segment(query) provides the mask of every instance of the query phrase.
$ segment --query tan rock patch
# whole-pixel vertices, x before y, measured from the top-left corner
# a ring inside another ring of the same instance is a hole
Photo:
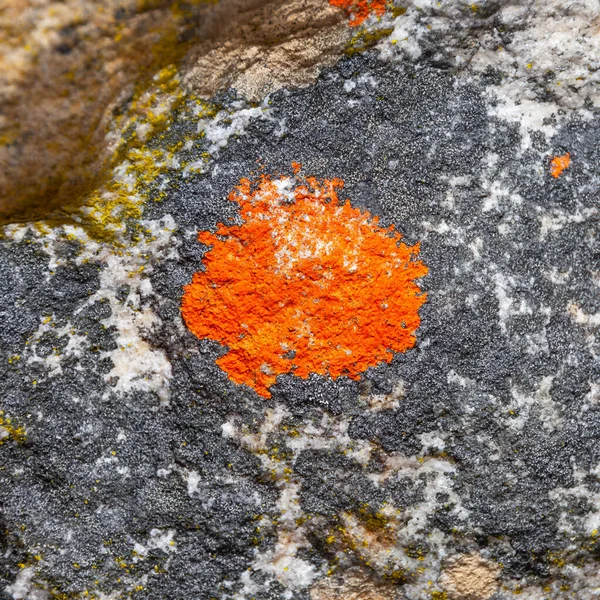
[[[208,42],[198,47],[192,60],[185,81],[199,96],[210,97],[220,89],[233,87],[249,100],[257,100],[282,87],[297,87],[313,82],[323,66],[331,65],[340,57],[351,34],[343,12],[333,7],[325,0],[292,0],[282,3],[278,1],[256,2],[244,2],[231,0],[228,23],[217,24],[220,29],[218,43]]]
[[[347,571],[342,574],[332,576],[317,582],[310,590],[310,596],[311,600],[393,600],[398,596],[392,586],[374,580],[365,570],[356,568]]]
[[[469,554],[450,561],[443,570],[438,582],[447,593],[449,598],[453,600],[486,600],[492,596],[498,587],[497,579],[501,568],[496,564],[483,558],[477,554]]]

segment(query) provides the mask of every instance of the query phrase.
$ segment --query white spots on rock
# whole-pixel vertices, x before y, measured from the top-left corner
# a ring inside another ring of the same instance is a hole
[[[367,72],[363,72],[356,77],[356,81],[358,86],[366,89],[371,87],[371,90],[376,90],[379,86],[379,82],[372,74]]]
[[[483,213],[489,212],[493,210],[501,213],[505,213],[509,209],[522,204],[523,200],[519,194],[511,192],[510,188],[506,185],[497,180],[493,180],[483,179],[482,186],[487,194],[483,201],[481,208]]]
[[[57,252],[55,246],[57,239],[56,231],[48,227],[43,223],[34,224],[14,224],[5,226],[3,230],[6,237],[16,243],[22,242],[26,234],[29,234],[39,247],[48,257],[48,267],[45,276],[45,281],[49,283],[57,268],[66,264],[65,259],[60,257]]]
[[[546,321],[543,327],[539,332],[527,333],[523,335],[526,344],[525,351],[529,354],[535,355],[540,354],[549,354],[549,347],[547,337],[546,327],[550,321],[551,312],[549,308],[544,308],[546,316]]]
[[[26,567],[19,572],[14,582],[5,588],[5,591],[15,600],[46,600],[49,596],[48,592],[37,585],[35,579],[35,567]]]
[[[466,377],[460,375],[452,368],[447,374],[446,380],[450,384],[454,383],[464,388],[474,385],[475,383],[474,381]]]
[[[135,132],[137,139],[144,143],[147,139],[148,134],[152,132],[153,128],[152,124],[148,122],[137,122],[135,126]]]
[[[448,513],[460,521],[465,521],[469,514],[455,490],[453,481],[457,473],[457,468],[447,460],[430,456],[407,456],[399,451],[385,454],[385,461],[381,473],[373,473],[368,476],[374,483],[391,485],[396,482],[404,487],[416,486],[420,488],[421,493],[418,501],[401,509],[385,504],[380,511],[382,516],[388,519],[390,524],[385,536],[391,538],[390,542],[383,544],[374,536],[370,535],[353,515],[345,515],[343,527],[352,532],[353,537],[370,564],[411,573],[410,581],[402,589],[407,598],[419,598],[439,573],[441,561],[447,553],[446,535],[431,525],[431,519],[438,509],[441,501],[447,507]],[[429,432],[422,436],[425,451],[430,447],[442,447],[445,443],[440,432]],[[418,557],[417,561],[404,550],[422,541],[426,541],[429,551],[426,555]],[[459,523],[457,530],[462,529]]]
[[[491,64],[508,74],[506,86],[514,100],[532,100],[536,98],[531,82],[543,79],[560,106],[564,108],[581,108],[587,96],[595,106],[599,106],[597,69],[600,63],[600,46],[597,42],[595,20],[600,18],[600,8],[595,0],[576,0],[569,2],[568,11],[560,0],[548,0],[544,2],[535,2],[527,7],[517,2],[510,2],[498,12],[499,23],[511,30],[511,40],[492,57],[475,55],[472,60],[472,67],[480,72]]]
[[[125,394],[137,390],[156,393],[163,404],[168,403],[170,392],[171,365],[164,351],[153,347],[143,338],[160,322],[153,309],[143,301],[151,289],[149,282],[142,284],[152,270],[150,256],[154,260],[175,258],[177,251],[171,241],[175,226],[171,216],[157,222],[145,221],[141,222],[151,236],[149,240],[144,239],[121,254],[100,252],[106,266],[100,273],[101,287],[90,299],[89,304],[101,300],[109,303],[112,314],[101,322],[106,328],[114,327],[116,331],[115,339],[118,347],[109,354],[114,366],[106,377],[115,392]],[[128,290],[125,299],[120,299],[118,293],[121,287]]]
[[[427,453],[431,451],[437,452],[441,452],[445,450],[446,444],[445,439],[444,441],[445,434],[439,431],[430,431],[432,432],[422,433],[417,436],[422,446],[422,452]]]
[[[464,521],[468,515],[468,510],[462,506],[462,500],[454,491],[452,477],[456,472],[456,467],[446,460],[434,458],[426,458],[423,462],[409,470],[405,468],[395,472],[393,477],[406,476],[422,480],[424,474],[427,482],[424,488],[424,500],[407,509],[409,518],[406,529],[402,531],[407,540],[418,532],[425,532],[428,527],[428,517],[433,514],[438,501],[437,494],[446,494],[448,498],[446,503],[454,506],[449,513]]]
[[[511,287],[511,282],[510,278],[500,273],[496,273],[494,278],[496,295],[498,302],[498,311],[499,323],[501,331],[506,334],[507,332],[507,320],[511,314],[511,310],[514,301],[509,295]]]
[[[207,151],[210,158],[217,158],[220,150],[226,146],[231,138],[244,135],[250,123],[258,119],[264,119],[273,120],[268,104],[268,99],[265,99],[259,107],[250,107],[245,101],[235,101],[212,117],[198,119],[198,132],[209,144]],[[195,171],[204,172],[206,169],[207,161],[204,157],[188,164],[181,170],[184,177]],[[274,134],[280,137],[285,131],[285,124],[280,121],[278,130]],[[202,106],[198,106],[196,110],[196,116],[201,116]],[[214,165],[214,174],[218,173],[218,166]]]
[[[163,350],[152,347],[145,337],[161,322],[147,300],[154,295],[148,275],[152,272],[154,261],[170,259],[177,257],[177,247],[171,240],[176,225],[169,215],[158,221],[139,221],[143,233],[135,243],[130,243],[123,249],[91,239],[82,227],[66,226],[50,230],[35,238],[51,259],[48,269],[51,275],[56,245],[69,239],[81,242],[82,249],[74,260],[76,266],[94,262],[99,264],[100,288],[72,312],[76,315],[96,302],[108,304],[111,315],[100,321],[103,327],[115,331],[116,350],[104,353],[100,358],[109,357],[114,366],[105,378],[115,393],[127,394],[137,390],[155,393],[163,405],[168,403],[171,364]],[[30,363],[44,364],[47,377],[53,377],[62,373],[62,361],[64,357],[81,358],[90,345],[86,332],[76,330],[70,322],[60,327],[56,327],[54,315],[43,316],[38,328],[23,350],[23,357]],[[38,341],[49,331],[60,339],[68,336],[68,341],[63,351],[57,349],[48,355],[41,357],[37,351]],[[36,231],[29,226],[9,228],[14,239],[24,236],[27,230]],[[127,294],[122,300],[119,296],[120,289],[127,289]]]
[[[448,210],[454,210],[456,207],[456,198],[457,190],[468,188],[473,178],[469,176],[452,176],[447,178],[448,186],[444,200],[442,200],[441,205]],[[390,160],[390,169],[392,164]],[[397,165],[398,161],[394,161]]]
[[[481,237],[476,237],[472,242],[468,244],[468,246],[472,253],[475,260],[481,260],[481,252],[483,248],[483,241]]]
[[[355,89],[356,85],[356,82],[352,80],[349,79],[344,82],[344,89],[346,92],[350,92]]]
[[[560,107],[552,103],[545,104],[535,100],[519,99],[518,94],[523,92],[524,84],[522,80],[496,87],[489,92],[490,105],[489,109],[490,116],[494,116],[506,121],[519,124],[519,129],[521,136],[520,154],[530,149],[532,144],[530,131],[542,131],[548,140],[558,131],[554,125],[545,124],[554,120]],[[497,104],[492,101],[497,100]]]
[[[411,0],[405,4],[407,11],[394,19],[387,15],[383,19],[385,25],[393,28],[392,34],[378,45],[381,56],[385,59],[418,61],[425,49],[435,59],[453,63],[454,69],[472,74],[498,73],[498,81],[489,88],[489,111],[491,115],[519,125],[521,133],[521,153],[533,147],[530,131],[542,132],[548,140],[555,132],[557,124],[567,111],[576,111],[584,118],[590,118],[589,106],[600,106],[600,45],[597,41],[597,21],[600,17],[600,9],[596,0],[571,0],[566,8],[562,0],[535,1],[525,5],[517,0],[508,1],[493,14],[495,29],[482,25],[489,22],[489,16],[475,4],[461,0]]]
[[[174,539],[175,531],[170,529],[166,531],[160,529],[154,528],[151,530],[147,545],[148,549],[157,549],[167,554],[176,551],[176,545]]]
[[[229,139],[234,135],[239,135],[243,134],[252,120],[265,117],[266,107],[245,108],[246,104],[242,102],[237,102],[232,105],[232,110],[225,110],[219,111],[215,117],[207,123],[201,121],[199,124],[199,131],[203,131],[207,141],[211,144],[208,151],[213,155],[220,149],[226,146]]]
[[[234,438],[236,434],[236,429],[235,425],[233,421],[227,421],[221,425],[222,432],[222,436],[225,438]]]
[[[262,423],[255,434],[236,427],[233,417],[222,425],[223,437],[235,440],[248,450],[256,454],[265,470],[275,476],[279,494],[277,508],[280,514],[276,526],[277,541],[271,549],[257,553],[252,564],[251,571],[264,573],[274,578],[289,591],[307,588],[320,574],[313,564],[298,556],[300,549],[312,546],[308,540],[306,526],[298,524],[304,515],[300,505],[301,480],[292,474],[295,460],[303,450],[316,449],[342,452],[363,465],[368,464],[372,445],[368,442],[351,439],[348,434],[349,423],[347,419],[337,419],[323,412],[319,422],[308,420],[291,435],[285,437],[285,447],[293,452],[290,458],[281,459],[270,451],[269,436],[280,431],[283,421],[291,416],[284,406],[278,404],[271,408],[266,409]],[[247,571],[239,578],[243,588],[233,598],[240,599],[250,598],[259,590]]]
[[[196,492],[197,492],[200,481],[200,477],[197,471],[191,470],[188,471],[186,476],[187,484],[187,491],[189,496],[193,497]]]
[[[549,279],[552,284],[557,285],[565,285],[568,281],[572,271],[572,268],[568,268],[567,270],[561,271],[556,267],[552,267],[552,269],[543,273]]]
[[[559,523],[559,527],[563,533],[572,536],[583,529],[588,535],[593,536],[597,535],[600,531],[600,496],[581,481],[582,477],[575,477],[580,480],[578,485],[568,488],[559,487],[549,492],[549,498],[563,506],[564,510],[561,515]],[[584,515],[573,514],[573,510],[569,510],[575,498],[580,498],[586,500],[592,508],[592,510],[586,511]]]
[[[275,431],[285,417],[289,414],[283,405],[278,404],[272,409],[270,408],[265,411],[263,421],[259,429],[258,433],[238,432],[236,438],[244,447],[253,452],[257,452],[266,448],[268,435]],[[270,467],[269,457],[265,456],[260,459],[264,461],[265,466]],[[231,427],[236,431],[232,422],[229,422]]]
[[[5,226],[3,230],[6,238],[11,240],[16,243],[20,243],[24,238],[26,234],[30,229],[31,227],[16,223],[18,224],[10,224]]]
[[[384,410],[395,410],[399,408],[400,402],[405,397],[405,384],[403,380],[399,380],[390,394],[370,394],[361,397],[361,400],[368,405],[369,409],[374,412],[378,412]]]
[[[264,419],[257,433],[245,433],[237,429],[231,420],[221,426],[224,436],[238,441],[242,446],[258,455],[265,470],[276,474],[279,493],[277,505],[280,515],[276,526],[277,539],[274,547],[263,552],[257,551],[251,568],[255,572],[262,572],[273,577],[288,590],[307,588],[317,576],[314,566],[297,556],[298,550],[310,546],[304,528],[296,523],[303,515],[299,502],[300,483],[286,475],[289,466],[286,461],[278,461],[268,455],[268,436],[275,431],[289,414],[283,405],[277,405],[272,409],[266,409]],[[256,584],[252,581],[249,574],[245,573],[239,578],[244,587],[233,597],[240,600],[250,597],[258,591]]]
[[[588,409],[593,406],[600,404],[600,380],[598,381],[589,381],[590,390],[584,398],[585,402],[584,409]]]
[[[344,85],[344,90],[348,96],[347,102],[350,107],[356,107],[361,105],[362,99],[372,96],[373,92],[378,88],[378,82],[371,74],[363,73],[350,79],[345,80]],[[395,166],[390,166],[390,168],[395,168],[399,161],[392,160],[388,163]]]
[[[532,394],[525,393],[516,386],[511,387],[512,402],[508,406],[509,411],[513,411],[517,416],[508,420],[509,427],[522,432],[529,419],[533,411],[546,431],[553,431],[562,429],[564,421],[557,404],[552,397],[551,390],[554,376],[541,377],[537,390]]]
[[[57,327],[55,315],[49,315],[41,317],[39,326],[34,334],[28,339],[23,351],[23,360],[32,365],[39,364],[43,365],[46,369],[45,374],[48,378],[63,374],[62,364],[63,360],[70,357],[81,358],[84,352],[90,345],[86,335],[77,332],[70,322],[61,327]],[[67,337],[68,341],[65,347],[61,350],[57,347],[53,348],[51,353],[44,356],[38,355],[38,347],[41,340],[45,335],[50,333],[60,339]]]
[[[416,9],[411,6],[409,10],[403,15],[395,19],[393,23],[393,30],[388,39],[388,43],[382,43],[379,47],[383,58],[391,58],[396,52],[400,52],[414,61],[418,60],[422,54],[422,43],[427,30],[419,21],[419,14]]]
[[[115,453],[115,455],[106,456],[102,456],[98,458],[95,462],[96,466],[102,466],[106,464],[111,464],[120,462]]]
[[[119,583],[130,592],[138,592],[147,587],[153,578],[160,572],[150,564],[144,565],[151,555],[155,560],[156,552],[160,552],[160,566],[162,571],[168,571],[174,555],[177,551],[177,545],[175,540],[176,530],[156,527],[150,530],[146,539],[140,541],[128,536],[128,540],[132,547],[131,556],[119,566],[127,566],[128,560],[138,566],[133,572],[142,575],[131,576],[128,569],[119,579]],[[119,589],[107,594],[95,591],[93,595],[97,595],[102,600],[115,600],[123,596],[123,589]],[[158,563],[152,561],[155,565]]]
[[[380,472],[365,474],[375,486],[388,485],[391,481],[420,490],[420,499],[411,506],[400,509],[388,503],[381,506],[377,517],[388,523],[382,536],[369,531],[357,512],[345,512],[340,515],[346,536],[359,547],[362,558],[377,569],[403,569],[411,572],[411,589],[416,595],[426,588],[427,582],[438,575],[440,559],[444,556],[445,535],[431,527],[430,519],[437,509],[442,497],[451,514],[461,521],[469,516],[454,488],[453,480],[458,469],[447,460],[429,455],[443,452],[446,446],[446,433],[434,430],[419,435],[423,456],[406,456],[399,452],[386,453],[373,442],[350,438],[348,434],[349,421],[344,417],[335,417],[325,412],[303,420],[301,424],[287,425],[286,421],[292,417],[283,406],[278,404],[265,410],[265,416],[256,432],[248,432],[234,416],[221,425],[223,436],[240,444],[257,455],[265,470],[274,476],[279,490],[277,505],[280,516],[275,524],[276,543],[266,551],[257,551],[251,568],[240,576],[241,590],[232,597],[238,600],[248,600],[268,583],[257,584],[251,573],[262,572],[277,580],[290,593],[307,587],[328,568],[327,564],[320,565],[304,560],[299,551],[309,545],[307,534],[312,522],[301,523],[305,516],[299,502],[303,481],[294,474],[295,460],[305,450],[319,450],[331,453],[338,452],[353,459],[366,468],[375,450],[383,462]],[[359,400],[375,412],[386,406],[389,411],[397,408],[405,392],[403,382],[399,382],[393,392],[387,396],[363,395]],[[420,558],[410,557],[404,549],[424,539],[433,550]],[[280,456],[273,447],[283,445],[293,453]],[[261,527],[270,523],[264,516]]]
[[[524,351],[531,355],[542,354],[547,354],[549,350],[546,328],[550,321],[552,313],[550,308],[541,304],[537,304],[530,294],[523,295],[523,289],[531,289],[534,285],[534,278],[526,280],[505,274],[497,270],[496,266],[492,264],[494,289],[498,304],[498,321],[501,332],[514,343],[520,343]],[[543,317],[543,322],[538,318],[540,322],[537,330],[520,332],[513,327],[513,319],[516,317],[531,316]]]
[[[297,526],[297,522],[304,514],[299,505],[299,498],[300,484],[296,482],[292,482],[282,487],[277,503],[277,507],[281,515],[278,521],[278,536],[274,548],[258,554],[253,562],[253,569],[272,575],[287,589],[300,589],[307,588],[317,576],[316,568],[308,562],[297,556],[299,549],[311,547],[302,528]]]
[[[448,233],[452,231],[451,227],[447,224],[445,220],[443,220],[436,224],[429,221],[424,221],[423,226],[425,230],[443,235]]]
[[[165,530],[158,528],[152,528],[149,533],[147,538],[144,543],[133,541],[135,554],[133,561],[136,563],[146,558],[150,550],[158,550],[168,555],[177,551],[175,539],[176,532],[172,529]]]
[[[544,241],[551,233],[561,230],[566,224],[575,223],[579,224],[584,222],[598,214],[598,211],[596,207],[578,210],[575,214],[568,214],[560,210],[554,210],[544,213],[539,216],[540,226],[540,241]]]
[[[583,327],[586,333],[585,337],[585,341],[588,348],[593,357],[597,358],[600,354],[597,343],[597,332],[600,325],[600,313],[588,314],[576,302],[572,301],[567,305],[567,311],[574,323]]]
[[[591,328],[595,328],[600,326],[600,313],[589,314],[582,310],[580,306],[575,302],[570,302],[567,308],[568,313],[570,314],[575,323],[587,326]]]
[[[286,446],[292,450],[296,456],[303,450],[312,449],[335,451],[340,451],[364,466],[368,463],[372,449],[371,442],[349,438],[348,429],[350,424],[348,419],[344,418],[337,419],[324,413],[320,423],[309,422],[297,435],[286,440]]]
[[[103,477],[103,472],[109,469],[113,469],[117,474],[121,476],[122,480],[125,480],[131,477],[131,467],[121,463],[116,451],[112,450],[108,454],[100,456],[95,462],[95,475],[98,479]],[[87,432],[87,436],[80,433],[81,437],[88,437],[91,432]]]

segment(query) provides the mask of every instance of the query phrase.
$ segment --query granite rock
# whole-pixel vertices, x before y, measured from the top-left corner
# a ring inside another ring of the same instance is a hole
[[[184,62],[156,66],[156,73],[118,104],[103,133],[115,152],[100,182],[59,219],[7,224],[0,242],[2,396],[0,402],[0,599],[96,598],[277,600],[482,599],[592,599],[599,594],[600,452],[598,173],[600,158],[598,8],[594,0],[501,1],[415,0],[370,16],[353,29],[323,0],[322,30],[298,19],[298,4],[290,3],[289,29],[261,29],[248,62],[257,79],[226,69],[202,87],[209,51],[228,65],[243,52],[231,42],[236,24],[223,26],[224,41],[201,30]],[[415,347],[365,371],[360,379],[280,375],[267,400],[249,386],[236,384],[216,363],[226,350],[214,340],[195,338],[179,314],[183,288],[203,266],[207,250],[195,235],[240,218],[228,195],[241,179],[260,172],[293,178],[296,162],[308,176],[345,181],[342,196],[415,244],[430,272],[418,282],[427,294]],[[282,49],[328,36],[336,36],[296,67],[265,80],[264,68],[276,68]],[[568,168],[553,174],[552,159],[568,155]],[[256,3],[247,8],[256,19],[265,9]],[[284,23],[285,2],[272,9]]]

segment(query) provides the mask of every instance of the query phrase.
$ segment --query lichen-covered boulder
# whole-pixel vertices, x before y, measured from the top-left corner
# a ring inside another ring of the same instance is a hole
[[[550,0],[524,5],[516,0],[412,0],[402,5],[369,0],[87,2],[19,1],[1,20],[4,69],[0,84],[10,118],[0,117],[0,215],[4,222],[0,244],[0,599],[382,600],[591,599],[600,593],[600,347],[598,207],[600,154],[599,50],[595,39],[600,13],[596,0]]]

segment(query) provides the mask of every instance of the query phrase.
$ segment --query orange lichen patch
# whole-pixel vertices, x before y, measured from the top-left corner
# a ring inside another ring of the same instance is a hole
[[[369,367],[392,360],[394,352],[403,352],[415,345],[415,331],[421,322],[417,312],[426,299],[414,280],[427,274],[427,267],[416,258],[420,245],[407,246],[393,227],[379,228],[377,217],[339,200],[337,192],[344,184],[338,179],[320,181],[315,178],[283,177],[275,179],[262,174],[255,183],[244,178],[228,197],[240,206],[241,225],[219,225],[215,234],[202,231],[198,237],[201,242],[212,247],[204,257],[205,270],[194,274],[191,284],[185,286],[181,311],[187,325],[198,338],[217,340],[230,350],[216,362],[234,382],[249,385],[264,397],[270,397],[269,389],[279,374],[291,373],[303,379],[314,373],[337,378],[343,375],[356,379]]]
[[[335,7],[340,8],[347,12],[351,16],[350,25],[353,26],[357,26],[361,24],[371,15],[382,16],[385,12],[386,0],[329,0],[330,4]]]
[[[559,156],[555,156],[550,163],[551,167],[550,173],[554,178],[558,178],[562,173],[566,169],[570,166],[571,161],[570,157],[570,153],[567,152],[565,155]]]

